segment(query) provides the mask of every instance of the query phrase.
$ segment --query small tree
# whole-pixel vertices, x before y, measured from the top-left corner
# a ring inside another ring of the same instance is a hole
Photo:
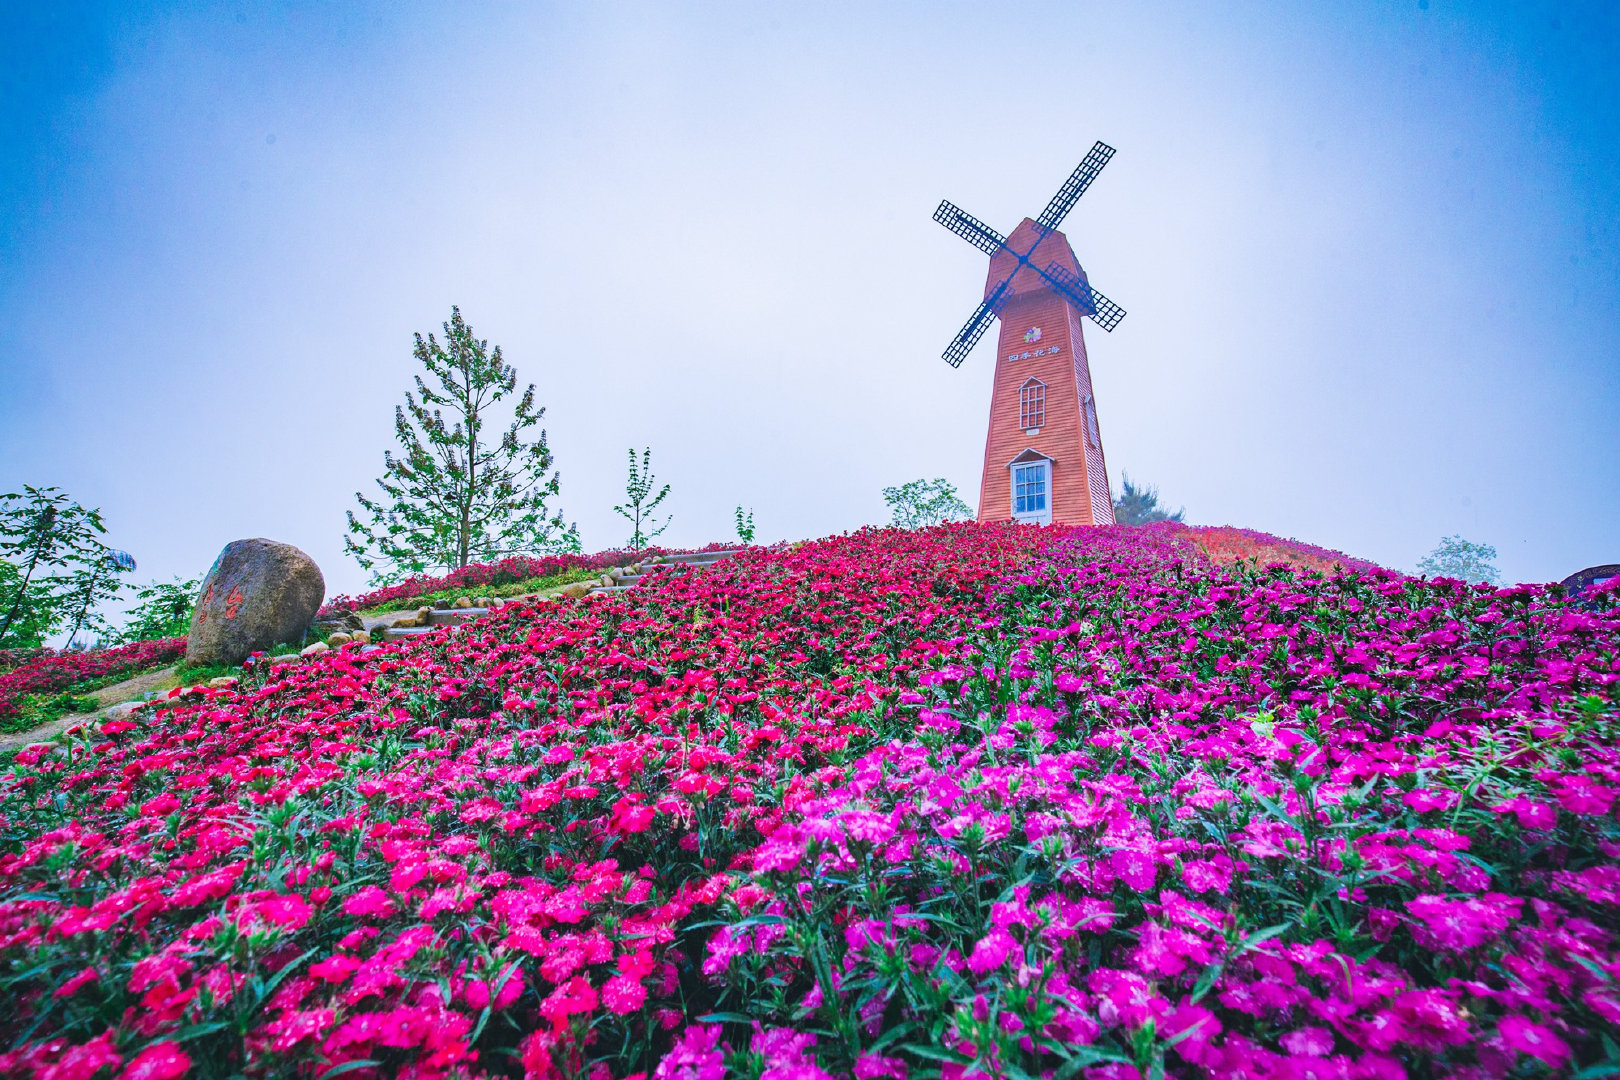
[[[1493,562],[1498,554],[1493,545],[1471,542],[1457,535],[1442,538],[1436,547],[1417,564],[1419,570],[1428,576],[1455,578],[1472,583],[1496,584],[1500,575]]]
[[[626,492],[627,500],[625,504],[615,505],[614,510],[632,524],[632,533],[628,546],[633,551],[640,551],[651,540],[664,532],[672,520],[672,515],[664,517],[661,522],[655,519],[655,512],[670,492],[670,485],[666,483],[654,494],[655,480],[650,465],[650,448],[644,449],[639,468],[633,448],[628,451],[629,468]]]
[[[98,535],[105,532],[99,510],[86,510],[57,488],[25,486],[23,491],[0,495],[0,556],[13,563],[20,576],[3,601],[5,614],[0,615],[0,643],[8,640],[14,622],[54,629],[62,609],[59,603],[62,579],[50,572],[93,560],[100,545]]]
[[[516,370],[504,362],[500,348],[476,338],[455,306],[450,321],[443,325],[445,340],[415,335],[414,356],[438,386],[434,387],[416,375],[417,397],[407,390],[404,407],[396,407],[395,433],[402,455],[384,454],[385,474],[376,481],[384,496],[373,501],[357,491],[356,498],[370,521],[362,523],[351,510],[345,548],[380,584],[432,569],[452,570],[509,554],[580,550],[577,528],[547,506],[561,488],[544,428],[534,434],[546,410],[535,405],[535,386],[530,384],[515,405],[510,426],[496,439],[486,434],[492,407],[516,391]]]
[[[64,613],[72,622],[66,647],[71,648],[81,628],[105,634],[111,630],[105,617],[97,608],[102,602],[115,599],[124,586],[121,575],[136,568],[135,559],[125,552],[95,542],[95,550],[75,568],[68,578],[63,597]]]
[[[883,497],[891,512],[891,526],[900,528],[916,529],[953,521],[970,519],[973,511],[959,498],[956,487],[941,477],[931,480],[917,479],[895,487],[883,488]]]
[[[735,511],[736,532],[739,540],[745,544],[752,544],[755,538],[754,515],[751,508],[745,516],[743,508],[739,505]]]
[[[42,647],[60,618],[51,580],[35,581],[23,586],[23,572],[7,560],[0,559],[0,595],[8,608],[15,597],[22,596],[18,612],[0,639],[0,650],[35,649]]]
[[[183,580],[176,576],[173,582],[159,582],[155,580],[135,592],[137,602],[127,614],[125,625],[119,636],[121,641],[128,643],[184,636],[188,633],[200,580]]]
[[[1139,486],[1130,481],[1128,475],[1122,474],[1123,493],[1114,499],[1115,520],[1117,524],[1130,525],[1140,525],[1157,521],[1183,522],[1185,508],[1171,512],[1159,506],[1159,494],[1156,487],[1144,484]]]

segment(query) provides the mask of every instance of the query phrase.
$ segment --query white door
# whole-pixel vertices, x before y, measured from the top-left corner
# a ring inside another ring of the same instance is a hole
[[[1039,524],[1051,523],[1050,494],[1050,461],[1013,465],[1012,472],[1013,517],[1015,521]]]

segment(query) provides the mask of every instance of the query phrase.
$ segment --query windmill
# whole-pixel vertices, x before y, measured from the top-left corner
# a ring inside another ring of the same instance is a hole
[[[1016,520],[1034,523],[1113,524],[1112,506],[1080,320],[1083,316],[1110,333],[1126,315],[1123,309],[1093,288],[1059,226],[1116,151],[1099,140],[1035,220],[1027,218],[1006,237],[946,200],[936,210],[933,219],[991,257],[983,299],[942,356],[956,369],[999,318],[1001,325],[978,520]]]

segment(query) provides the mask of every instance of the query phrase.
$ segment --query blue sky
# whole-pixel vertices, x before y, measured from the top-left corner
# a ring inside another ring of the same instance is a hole
[[[1129,470],[1199,522],[1244,525],[1316,542],[1407,570],[1446,533],[1496,544],[1506,577],[1546,581],[1620,553],[1620,9],[1611,4],[1407,3],[595,4],[8,4],[0,22],[0,484],[55,484],[102,510],[145,576],[201,573],[227,540],[258,534],[299,544],[322,564],[331,592],[358,590],[364,575],[341,554],[344,512],[376,476],[411,369],[411,332],[436,329],[454,303],[537,386],[563,477],[563,506],[593,549],[619,543],[625,448],[650,445],[676,515],[666,541],[693,545],[729,535],[732,506],[753,506],[763,540],[821,535],[883,520],[882,486],[939,474],[977,495],[994,343],[953,372],[938,357],[983,288],[983,258],[929,219],[943,196],[1004,231],[1039,210],[1096,138],[1120,151],[1064,225],[1093,282],[1130,312],[1116,333],[1087,335],[1112,483]]]

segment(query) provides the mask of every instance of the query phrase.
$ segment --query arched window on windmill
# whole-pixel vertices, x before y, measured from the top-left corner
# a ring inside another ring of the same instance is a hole
[[[1020,420],[1020,427],[1028,435],[1038,434],[1044,423],[1046,384],[1038,379],[1032,378],[1022,384],[1019,394]]]

